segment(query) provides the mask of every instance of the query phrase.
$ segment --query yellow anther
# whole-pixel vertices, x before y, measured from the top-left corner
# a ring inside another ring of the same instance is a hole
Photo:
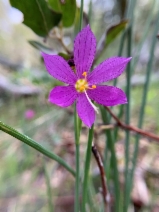
[[[75,87],[78,92],[83,92],[88,88],[88,84],[86,80],[84,79],[81,79],[77,80],[77,81],[75,85]]]
[[[96,87],[96,85],[92,85],[92,88],[95,89]]]
[[[82,76],[83,75],[85,78],[87,76],[87,72],[83,72]]]
[[[87,78],[83,79],[78,79],[76,82],[75,87],[77,91],[77,92],[81,92],[79,93],[84,92],[88,89],[95,89],[96,87],[96,85],[93,85],[89,87],[88,83],[86,79]]]
[[[80,87],[79,89],[82,93],[86,88],[86,85],[85,87],[84,85]]]

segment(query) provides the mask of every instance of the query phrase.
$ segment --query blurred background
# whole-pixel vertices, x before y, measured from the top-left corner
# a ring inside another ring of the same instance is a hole
[[[42,37],[37,35],[33,30],[22,23],[24,19],[22,12],[15,8],[13,8],[8,0],[0,0],[0,120],[32,138],[48,149],[59,155],[73,167],[75,166],[74,148],[73,113],[73,106],[66,109],[59,108],[53,105],[48,102],[48,96],[50,89],[59,83],[48,74],[43,63],[40,52],[45,51],[53,54],[64,53],[68,53],[67,50],[72,51],[73,47],[73,40],[77,31],[77,24],[63,28],[60,24],[53,28],[48,37]],[[46,158],[35,150],[12,137],[4,132],[0,131],[0,212],[43,212],[48,211],[48,207],[46,173],[49,175],[54,205],[54,211],[61,212],[66,211],[73,211],[74,193],[74,178],[62,167],[55,162]],[[147,0],[137,0],[133,14],[134,20],[132,42],[132,67],[131,88],[132,95],[131,104],[131,125],[137,126],[143,89],[145,82],[145,73],[150,55],[150,50],[152,43],[152,31],[155,26],[159,5],[159,1]],[[144,212],[149,211],[155,212],[159,211],[159,146],[155,141],[142,137],[140,140],[139,157],[135,174],[135,185],[131,197],[131,205],[129,209],[131,212],[134,204],[139,205]],[[122,1],[111,0],[103,1],[93,0],[92,2],[88,1],[84,1],[84,25],[89,22],[98,42],[98,51],[103,37],[106,31],[124,19],[122,11],[124,7],[120,7]],[[155,134],[159,134],[159,53],[159,41],[158,39],[154,53],[154,59],[145,113],[143,128]],[[96,59],[96,64],[111,56],[118,55],[121,38],[124,34],[121,32],[115,38],[111,44],[102,50],[102,54]],[[121,188],[123,184],[124,154],[124,131],[121,130],[116,145],[116,152],[120,176]],[[97,177],[99,174],[95,162],[92,162],[91,172],[92,172],[94,188],[93,193],[98,207],[102,200],[99,189],[100,183]],[[81,139],[81,154],[85,153],[88,131],[83,125]],[[97,137],[96,143],[102,155],[105,145],[105,140],[103,132],[101,130]],[[118,79],[118,87],[125,89],[126,82],[124,74]],[[100,115],[98,115],[95,125],[96,129],[102,123]],[[123,44],[123,51],[122,55],[126,56],[126,45]],[[62,28],[62,43],[58,36],[61,32]],[[133,146],[134,138],[132,134],[131,142],[133,151]],[[80,7],[80,1],[77,1],[77,6]],[[111,177],[110,175],[110,191],[111,189]],[[130,10],[126,17],[129,17]],[[118,106],[114,111],[118,111]],[[94,211],[99,211],[96,207]]]

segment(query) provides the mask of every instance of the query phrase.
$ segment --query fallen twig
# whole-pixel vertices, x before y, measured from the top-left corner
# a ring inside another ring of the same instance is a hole
[[[110,108],[106,107],[105,107],[106,109],[114,119],[117,123],[118,126],[124,129],[128,130],[133,131],[143,136],[145,136],[155,140],[159,142],[159,136],[156,135],[152,133],[148,132],[136,127],[129,125],[127,125],[119,120],[117,116],[112,112]]]

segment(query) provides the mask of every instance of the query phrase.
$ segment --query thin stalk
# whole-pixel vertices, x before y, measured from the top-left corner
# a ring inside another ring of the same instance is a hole
[[[84,172],[83,188],[82,191],[82,210],[80,211],[85,212],[86,210],[86,206],[85,208],[87,201],[87,195],[88,187],[89,171],[90,167],[91,155],[92,142],[93,138],[94,126],[92,126],[90,130],[89,128],[89,133],[87,146],[86,155],[85,161]]]
[[[126,130],[125,145],[125,173],[124,171],[125,177],[125,183],[124,192],[125,196],[124,201],[124,211],[126,212],[127,210],[127,202],[128,184],[128,180],[129,162],[129,155],[130,137],[130,131],[128,130]],[[131,89],[131,63],[129,63],[127,67],[126,76],[127,83],[126,90],[127,97],[128,101],[128,104],[126,106],[126,118],[125,122],[128,126],[130,123],[130,117],[131,117],[130,113]],[[128,44],[127,55],[130,56],[131,56],[132,40],[132,27],[130,26],[127,33],[128,33]]]
[[[47,189],[48,202],[49,208],[49,212],[53,212],[54,211],[53,209],[52,198],[53,200],[52,196],[52,193],[51,188],[50,181],[47,169],[45,164],[45,160],[43,158],[43,166],[44,170],[45,178]]]
[[[81,0],[80,14],[80,20],[79,27],[79,31],[81,31],[83,22],[83,6],[84,0]]]
[[[140,111],[140,113],[138,125],[139,128],[142,128],[144,117],[145,108],[147,99],[149,85],[151,72],[153,63],[154,55],[154,51],[156,46],[155,45],[157,41],[157,40],[156,36],[159,28],[159,11],[158,13],[158,17],[155,19],[157,20],[156,24],[153,25],[155,26],[154,29],[152,39],[152,43],[150,51],[150,55],[149,60],[147,66],[146,75],[146,79],[143,90],[142,101]],[[132,162],[133,166],[133,167],[130,174],[129,185],[129,191],[128,195],[130,196],[131,188],[132,188],[134,172],[136,164],[138,152],[139,147],[139,143],[140,135],[138,134],[137,133],[135,145],[133,156]]]
[[[124,196],[124,200],[123,211],[126,212],[127,212],[129,203],[129,194],[128,196],[129,190],[129,183],[128,185],[129,179],[129,155],[130,137],[130,131],[127,130],[126,132],[125,145],[125,173],[124,171],[125,179]],[[131,56],[132,48],[132,36],[134,17],[134,11],[136,3],[136,0],[132,0],[129,2],[129,6],[127,12],[127,17],[131,19],[130,24],[127,33],[127,42],[128,40],[127,49],[127,56],[129,57]],[[130,122],[130,113],[131,87],[131,70],[132,72],[131,66],[131,62],[130,62],[127,67],[126,77],[127,81],[126,91],[128,102],[128,103],[126,106],[126,118],[125,122],[128,126]]]
[[[75,171],[61,158],[57,155],[44,148],[44,147],[36,142],[32,139],[25,135],[18,132],[18,131],[11,127],[5,124],[0,121],[0,130],[1,130],[14,137],[26,144],[30,146],[40,152],[44,155],[56,161],[65,168],[74,176],[76,175]]]
[[[91,22],[92,12],[92,0],[90,0],[89,7],[88,17],[89,21],[89,25],[91,26]]]
[[[144,31],[143,29],[142,37],[135,51],[135,55],[133,56],[132,71],[136,70],[135,69],[135,67],[139,59],[139,56],[144,43],[146,38],[147,38],[147,36],[150,31],[150,26],[152,22],[154,15],[154,9],[156,5],[156,0],[153,0],[152,6],[150,10],[150,14],[149,12],[148,16],[146,20],[144,20],[145,24]]]
[[[81,121],[78,117],[77,115],[76,108],[76,103],[75,106],[74,118],[75,132],[75,141],[76,153],[75,158],[76,156],[76,173],[75,190],[75,208],[74,206],[75,212],[79,212],[80,210],[79,197],[80,177],[80,142],[79,144],[80,137]]]
[[[115,192],[115,210],[113,211],[117,212],[120,211],[120,193],[119,176],[117,164],[117,160],[115,150],[114,141],[110,130],[106,130],[107,142],[109,143],[108,147],[111,153],[111,162],[113,173],[114,188]],[[106,112],[105,108],[102,108],[102,118],[104,123],[107,123],[108,117],[107,110]]]
[[[108,137],[108,133],[106,136],[105,146],[104,155],[104,168],[106,176],[109,182],[110,170],[110,164],[109,149],[110,149],[108,139],[109,141]],[[104,124],[109,124],[108,115],[106,118],[106,115],[104,111],[102,106],[100,106],[100,110],[102,115],[102,119]],[[107,129],[105,132],[107,133]]]
[[[115,212],[121,211],[120,210],[120,191],[119,176],[118,168],[117,163],[116,152],[115,147],[114,143],[115,144],[112,138],[111,132],[109,129],[107,134],[109,139],[110,140],[108,140],[110,148],[111,156],[111,161],[113,172],[114,189],[115,191]]]
[[[99,207],[97,206],[99,206],[94,200],[94,196],[95,198],[96,193],[93,182],[92,176],[90,176],[89,181],[88,196],[88,202],[90,207],[90,211],[95,212],[99,212]]]
[[[80,145],[79,141],[80,137],[80,131],[82,123],[80,119],[78,118],[76,110],[76,103],[75,105],[74,116],[75,132],[75,138],[76,154],[76,174],[75,191],[75,206],[74,208],[75,212],[79,212],[80,210],[79,197],[80,177]],[[82,28],[83,18],[83,1],[85,0],[81,0],[80,16],[79,25],[79,30],[80,32]]]

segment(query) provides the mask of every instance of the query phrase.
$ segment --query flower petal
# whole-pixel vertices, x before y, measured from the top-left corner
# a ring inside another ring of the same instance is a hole
[[[105,82],[113,79],[121,75],[125,68],[127,64],[131,59],[131,56],[130,58],[118,57],[113,57],[106,60],[97,66],[94,70],[88,77],[88,81],[90,85],[95,84],[97,84]]]
[[[92,65],[92,61],[93,62],[96,50],[96,39],[92,31],[91,30],[89,25],[86,27],[76,36],[74,44],[74,60],[78,77],[81,78],[83,72],[88,72],[90,69]]]
[[[56,55],[50,55],[43,53],[42,52],[42,56],[43,56],[46,68],[50,75],[57,79],[58,80],[68,84],[74,84],[76,82],[77,78],[76,76],[65,60],[61,57]]]
[[[89,97],[89,98],[95,101],[99,104],[106,106],[112,106],[120,104],[124,104],[127,103],[127,98],[124,92],[120,89],[116,87],[112,86],[104,86],[100,85],[95,88],[96,89],[88,90],[87,89],[87,93]]]
[[[77,91],[75,90],[74,86],[70,86],[72,85],[68,86],[57,86],[51,90],[49,97],[49,101],[52,103],[57,105],[61,107],[67,107],[73,104],[76,99],[78,95]]]
[[[86,93],[83,93],[79,95],[77,101],[77,111],[78,115],[85,125],[89,127],[90,129],[95,120],[95,112],[93,108],[89,102],[85,94]]]

